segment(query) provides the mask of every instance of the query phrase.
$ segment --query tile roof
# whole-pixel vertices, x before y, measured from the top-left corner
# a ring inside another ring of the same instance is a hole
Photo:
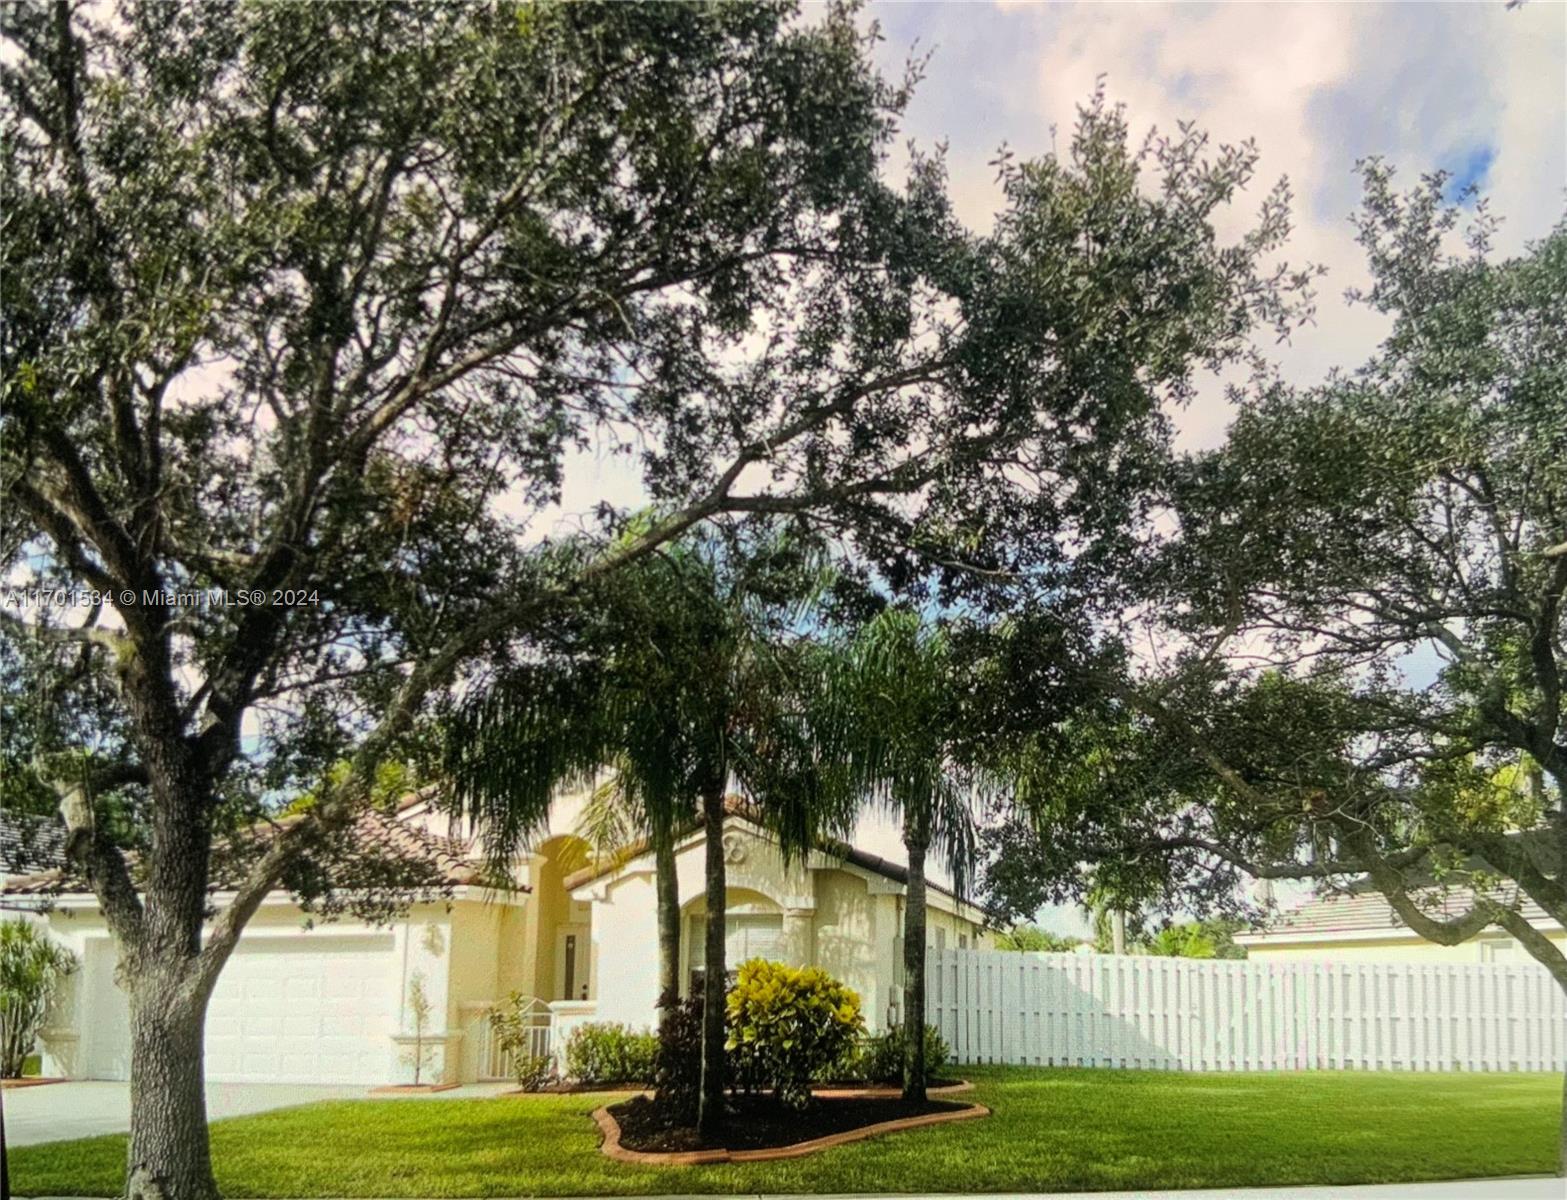
[[[401,817],[412,804],[404,801],[395,814],[377,810],[365,811],[356,821],[350,834],[357,849],[376,851],[384,857],[433,867],[439,879],[449,886],[495,886],[496,882],[486,871],[483,863],[470,857],[471,841],[436,837]],[[79,875],[65,866],[7,878],[0,887],[0,895],[53,896],[88,892]],[[237,876],[216,867],[211,890],[224,890],[238,883]],[[283,818],[274,825],[259,825],[253,828],[268,836],[299,818]],[[507,886],[522,893],[532,890],[526,885],[512,883]],[[131,854],[132,871],[136,871],[136,856]]]
[[[65,862],[64,848],[66,831],[63,823],[56,814],[32,815],[0,811],[0,875],[22,875],[63,866]]]
[[[1333,894],[1316,898],[1294,911],[1282,914],[1264,929],[1250,931],[1242,937],[1265,939],[1271,935],[1320,935],[1327,940],[1338,934],[1386,931],[1392,934],[1414,936],[1383,895],[1375,891],[1360,891],[1347,894]],[[1426,893],[1421,908],[1441,920],[1467,912],[1474,902],[1474,893],[1468,889],[1454,888],[1444,894]],[[1523,916],[1535,926],[1554,924],[1554,920],[1532,901],[1524,897],[1519,907]],[[1510,901],[1511,895],[1497,894],[1498,899]]]

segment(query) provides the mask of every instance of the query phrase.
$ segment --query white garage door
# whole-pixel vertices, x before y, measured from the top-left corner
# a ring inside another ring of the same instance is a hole
[[[206,1075],[214,1082],[387,1083],[393,1076],[398,985],[392,935],[310,935],[242,940],[222,972],[209,1007],[206,1028]],[[96,1011],[88,1017],[97,1027],[90,1054],[90,1072],[98,1078],[124,1078],[129,1056],[125,1051],[124,996],[111,986],[92,988]],[[117,1005],[120,1013],[106,1012],[104,1005]]]

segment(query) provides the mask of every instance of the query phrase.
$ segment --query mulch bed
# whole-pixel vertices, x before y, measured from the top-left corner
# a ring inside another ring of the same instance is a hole
[[[862,1095],[821,1097],[807,1110],[799,1113],[782,1107],[770,1097],[731,1097],[731,1108],[722,1137],[722,1148],[732,1151],[762,1150],[789,1146],[886,1122],[962,1110],[971,1106],[946,1100],[928,1100],[922,1104],[906,1104],[899,1095],[871,1096]],[[620,1145],[637,1152],[677,1153],[706,1150],[695,1129],[670,1124],[666,1113],[648,1096],[638,1096],[608,1108],[621,1128]]]

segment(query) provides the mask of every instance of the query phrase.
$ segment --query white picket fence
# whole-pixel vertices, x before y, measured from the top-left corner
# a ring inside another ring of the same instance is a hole
[[[1263,963],[1125,956],[931,950],[927,960],[927,1020],[938,1028],[960,1062],[1212,1071],[1347,1069],[1439,1071],[1560,1071],[1567,1068],[1567,1001],[1545,968],[1531,965],[1462,965]]]

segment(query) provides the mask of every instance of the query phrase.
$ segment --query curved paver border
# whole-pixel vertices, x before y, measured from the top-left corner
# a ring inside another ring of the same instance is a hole
[[[982,1104],[972,1103],[959,1109],[890,1120],[781,1147],[738,1151],[721,1148],[697,1151],[667,1152],[636,1151],[622,1146],[620,1125],[607,1106],[596,1109],[591,1115],[603,1133],[600,1151],[615,1161],[643,1165],[682,1166],[761,1162],[801,1157],[832,1147],[912,1128],[990,1116],[991,1110]],[[895,1089],[860,1089],[824,1090],[818,1093],[825,1097],[878,1096],[899,1094]],[[943,1095],[972,1090],[974,1084],[966,1082],[939,1089],[930,1089],[930,1095]]]

